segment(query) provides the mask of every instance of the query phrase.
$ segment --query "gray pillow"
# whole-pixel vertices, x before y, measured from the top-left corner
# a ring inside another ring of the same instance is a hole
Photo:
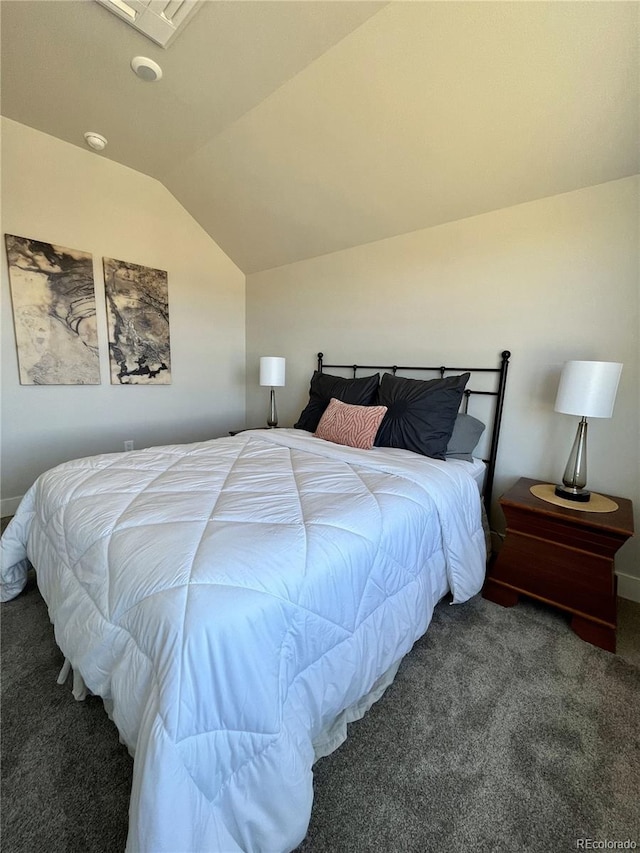
[[[452,434],[447,446],[446,453],[446,458],[454,458],[469,461],[473,460],[472,454],[478,443],[486,425],[474,417],[463,413],[459,413],[456,418]]]

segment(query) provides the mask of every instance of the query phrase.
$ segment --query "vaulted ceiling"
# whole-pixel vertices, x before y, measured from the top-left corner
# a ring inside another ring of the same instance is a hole
[[[104,134],[109,146],[99,154],[148,174],[162,182],[244,272],[248,273],[637,173],[639,169],[639,2],[367,2],[363,0],[207,0],[167,50],[155,45],[92,0],[1,0],[2,114],[83,148],[87,129]],[[142,82],[129,68],[131,57],[142,54],[159,62],[165,74],[157,83]]]

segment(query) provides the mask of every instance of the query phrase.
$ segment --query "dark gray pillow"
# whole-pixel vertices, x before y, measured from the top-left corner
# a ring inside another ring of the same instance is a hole
[[[446,458],[454,458],[469,461],[473,460],[473,452],[476,447],[485,428],[485,424],[476,418],[464,413],[459,413],[456,418],[452,434],[447,446],[446,453]]]
[[[419,380],[395,376],[386,372],[383,376],[378,390],[377,405],[387,405],[388,410],[381,424],[375,442],[376,446],[385,446],[405,449],[437,459],[444,459],[448,443],[451,436],[465,386],[470,376],[469,372],[441,379]]]
[[[366,377],[349,379],[315,371],[310,382],[309,402],[293,427],[314,432],[332,397],[342,402],[355,405],[372,405],[375,401],[380,377],[378,373]]]

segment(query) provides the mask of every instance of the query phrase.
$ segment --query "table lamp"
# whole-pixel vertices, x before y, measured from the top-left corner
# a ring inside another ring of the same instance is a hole
[[[268,356],[260,358],[260,386],[270,386],[270,408],[269,417],[267,423],[269,428],[277,428],[278,422],[274,387],[281,387],[285,385],[285,358],[279,357]]]
[[[618,386],[623,365],[621,363],[589,361],[568,361],[563,366],[554,408],[557,412],[580,416],[580,420],[575,439],[562,480],[564,485],[556,487],[555,492],[557,496],[571,501],[586,502],[590,500],[590,492],[585,488],[587,479],[587,417],[608,418],[612,416]]]

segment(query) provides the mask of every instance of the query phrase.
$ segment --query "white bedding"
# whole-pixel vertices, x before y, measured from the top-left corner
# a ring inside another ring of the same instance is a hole
[[[440,462],[389,448],[363,451],[330,444],[297,429],[247,432],[214,441],[92,457],[63,464],[41,476],[26,495],[2,540],[2,600],[16,596],[24,586],[28,560],[34,565],[61,650],[94,693],[105,697],[122,738],[135,756],[127,850],[152,853],[198,851],[290,851],[304,838],[311,810],[314,743],[338,716],[358,703],[426,630],[446,579],[457,603],[479,592],[484,578],[485,548],[478,488],[466,462]]]

